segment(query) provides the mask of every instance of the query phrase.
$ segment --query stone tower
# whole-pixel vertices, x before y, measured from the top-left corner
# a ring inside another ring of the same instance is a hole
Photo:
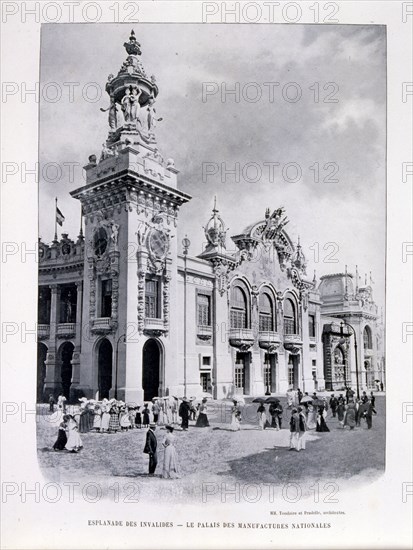
[[[99,158],[92,154],[86,167],[86,184],[70,194],[80,200],[85,221],[85,265],[80,380],[77,388],[89,397],[111,398],[140,403],[158,395],[183,394],[178,379],[177,350],[177,328],[171,321],[169,312],[177,307],[177,245],[176,232],[179,207],[191,198],[177,189],[177,170],[172,159],[164,160],[157,147],[156,126],[160,119],[154,107],[159,90],[154,76],[148,77],[140,60],[141,49],[132,30],[129,40],[124,45],[128,55],[116,76],[109,75],[106,87],[110,100],[108,109],[109,133]]]

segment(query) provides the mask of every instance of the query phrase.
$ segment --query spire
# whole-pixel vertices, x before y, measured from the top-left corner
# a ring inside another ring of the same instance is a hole
[[[83,241],[84,240],[83,229],[83,222],[82,209],[82,205],[80,205],[80,228],[78,238],[78,243]]]
[[[294,254],[293,264],[296,268],[304,273],[305,273],[306,265],[306,260],[304,255],[302,251],[302,248],[300,242],[300,236],[298,236],[296,251],[295,256]]]
[[[212,215],[209,220],[207,224],[204,228],[205,235],[207,240],[207,246],[206,251],[210,251],[213,249],[222,248],[226,249],[226,234],[227,230],[217,208],[216,196],[214,196],[214,203],[212,211]]]
[[[140,50],[141,45],[136,39],[134,30],[132,28],[131,33],[129,38],[129,42],[124,42],[124,46],[126,50],[129,55],[141,55],[141,48]]]
[[[359,285],[359,280],[358,267],[356,264],[356,289],[355,287],[356,294],[358,293]]]

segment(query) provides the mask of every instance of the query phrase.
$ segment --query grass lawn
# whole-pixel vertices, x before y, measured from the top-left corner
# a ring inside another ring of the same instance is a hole
[[[229,431],[231,403],[227,402],[214,403],[208,416],[211,426],[207,428],[195,428],[192,421],[188,432],[175,430],[177,450],[182,476],[179,480],[164,480],[159,477],[147,478],[148,458],[143,452],[146,429],[137,429],[111,434],[87,433],[81,435],[84,447],[80,453],[54,452],[51,448],[57,436],[57,427],[48,422],[46,416],[39,415],[37,441],[39,462],[46,479],[55,482],[74,481],[82,483],[97,482],[106,489],[117,482],[123,487],[132,482],[136,485],[140,501],[155,498],[177,502],[197,501],[201,503],[207,491],[216,493],[207,497],[208,503],[219,497],[223,482],[229,487],[235,484],[271,484],[281,488],[287,483],[300,483],[304,496],[310,496],[312,484],[319,482],[321,487],[330,482],[338,484],[341,490],[345,490],[353,484],[375,479],[385,470],[385,396],[376,396],[377,416],[373,416],[373,428],[368,430],[364,419],[356,430],[343,429],[335,417],[327,416],[328,433],[307,432],[307,449],[301,452],[289,451],[289,411],[284,412],[283,429],[278,432],[272,429],[260,430],[255,413],[258,404],[244,405],[241,431],[233,432]],[[158,427],[156,431],[159,451],[157,473],[161,474],[163,457],[161,442],[165,433],[164,427]],[[285,400],[281,398],[282,405],[286,408]]]

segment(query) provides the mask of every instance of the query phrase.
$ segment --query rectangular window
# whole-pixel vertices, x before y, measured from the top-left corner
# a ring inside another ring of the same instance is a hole
[[[235,367],[235,380],[234,380],[236,388],[244,388],[244,365],[242,364],[236,364]]]
[[[237,309],[232,309],[230,313],[230,324],[231,328],[245,328],[246,324],[246,315],[244,311],[236,310]]]
[[[51,293],[50,288],[40,287],[38,297],[38,324],[44,324],[49,325],[50,323]]]
[[[271,315],[264,314],[260,314],[259,317],[259,331],[272,331],[273,329],[272,319]]]
[[[265,389],[271,389],[272,384],[271,373],[271,365],[269,361],[270,360],[266,361],[264,368],[264,385]]]
[[[288,382],[289,386],[294,386],[294,365],[291,363],[289,363],[288,366]]]
[[[202,357],[202,366],[205,367],[210,367],[211,365],[211,357],[209,356],[206,356]]]
[[[295,333],[295,323],[293,319],[285,318],[284,321],[284,334],[289,335],[294,335]]]
[[[112,311],[112,279],[101,280],[101,317],[111,317]]]
[[[198,294],[197,297],[197,318],[198,326],[211,326],[211,322],[210,299],[210,295]]]
[[[146,279],[145,284],[145,318],[161,318],[160,311],[159,286],[159,280]]]
[[[309,334],[310,338],[315,338],[316,336],[316,319],[315,315],[309,315]]]
[[[202,389],[205,392],[210,392],[211,390],[211,374],[209,373],[201,373],[200,377],[200,381]]]

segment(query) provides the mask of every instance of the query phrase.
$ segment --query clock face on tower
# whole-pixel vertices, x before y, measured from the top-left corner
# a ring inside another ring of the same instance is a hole
[[[164,232],[157,229],[151,229],[148,240],[148,247],[150,252],[155,258],[160,259],[164,258],[168,252],[169,246],[168,236]]]

